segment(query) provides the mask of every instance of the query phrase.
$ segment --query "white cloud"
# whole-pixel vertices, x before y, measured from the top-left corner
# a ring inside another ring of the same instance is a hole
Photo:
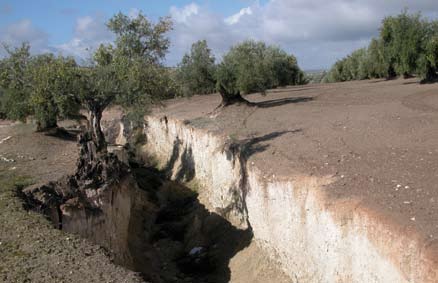
[[[106,27],[104,18],[99,15],[93,16],[95,17],[88,16],[77,18],[73,37],[70,41],[56,46],[56,49],[64,55],[68,55],[73,56],[81,60],[86,60],[90,58],[93,51],[101,44],[106,44],[112,42],[114,37],[112,33]]]
[[[176,8],[178,7],[172,6],[170,9],[170,13],[175,22],[182,23],[184,23],[188,21],[190,17],[191,17],[198,14],[199,10],[200,9],[198,5],[194,3],[192,3],[180,9]]]
[[[251,7],[247,7],[242,9],[237,13],[229,17],[225,18],[225,23],[232,25],[238,23],[240,19],[246,15],[252,15],[252,11]]]
[[[135,18],[139,15],[141,11],[139,9],[135,8],[131,8],[128,14],[129,17],[131,18]]]
[[[250,0],[248,6],[227,15],[211,10],[208,5],[200,5],[193,3],[181,7],[171,6],[169,12],[174,21],[174,29],[169,33],[171,44],[166,64],[175,65],[181,60],[183,54],[190,50],[191,43],[205,38],[218,59],[233,45],[246,39],[262,40],[270,44],[275,44],[296,55],[302,68],[327,68],[337,60],[357,48],[366,46],[370,38],[377,35],[380,22],[385,16],[397,14],[406,7],[411,12],[422,11],[425,16],[438,19],[438,0],[369,0],[365,1],[353,0],[269,0],[265,5],[256,0]],[[72,38],[67,42],[49,48],[48,34],[37,28],[27,19],[0,28],[0,41],[16,46],[23,41],[30,41],[33,53],[37,53],[50,50],[59,51],[66,55],[72,55],[78,58],[87,59],[99,44],[112,42],[114,36],[105,26],[106,19],[101,14],[77,18]],[[136,16],[140,10],[133,8],[127,13],[131,17]],[[10,12],[8,7],[0,5],[0,12]]]
[[[306,68],[316,68],[327,67],[356,48],[366,46],[372,36],[376,36],[382,19],[386,16],[399,13],[406,7],[411,12],[422,11],[425,16],[433,18],[438,18],[438,0],[393,0],[389,1],[373,0],[364,1],[340,0],[271,0],[264,5],[255,0],[252,4],[231,15],[225,16],[193,3],[183,7],[171,7],[170,13],[175,22],[174,30],[171,34],[172,45],[168,59],[168,64],[174,65],[180,60],[182,55],[190,49],[190,45],[197,40],[206,39],[210,47],[219,57],[231,46],[238,42],[249,38],[264,41],[270,44],[280,45],[284,49],[297,55],[300,65]]]
[[[48,44],[48,34],[41,30],[35,27],[30,20],[25,19],[20,21],[16,22],[4,27],[0,28],[0,42],[9,46],[14,47],[18,46],[23,42],[27,42],[31,44],[31,53],[40,53],[49,51]],[[0,57],[5,55],[5,50],[2,48],[0,48]]]

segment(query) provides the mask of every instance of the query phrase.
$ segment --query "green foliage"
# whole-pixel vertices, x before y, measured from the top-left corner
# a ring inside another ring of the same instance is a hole
[[[236,89],[244,93],[260,92],[264,93],[267,89],[282,86],[300,84],[305,83],[304,74],[298,67],[296,59],[293,55],[288,55],[286,52],[275,46],[268,46],[262,42],[257,42],[249,40],[235,46],[224,56],[223,61],[218,68],[222,69],[220,74],[216,75],[218,79],[225,80],[218,83],[227,87],[229,89],[235,91]],[[236,85],[230,86],[232,82]]]
[[[0,61],[0,114],[12,119],[24,119],[31,114],[37,120],[38,128],[42,129],[55,126],[59,118],[66,118],[76,115],[82,106],[89,110],[97,120],[95,126],[100,128],[100,119],[103,109],[112,104],[118,104],[124,106],[135,117],[142,117],[148,105],[175,94],[177,88],[176,84],[172,79],[170,71],[161,64],[161,60],[167,52],[169,41],[165,35],[171,28],[171,22],[168,18],[160,19],[157,24],[153,24],[141,13],[133,18],[119,13],[108,22],[108,26],[116,35],[115,44],[101,45],[96,51],[91,65],[79,67],[72,58],[57,57],[52,54],[46,54],[35,56],[29,54],[30,47],[27,43],[16,49],[5,48],[9,56]]]
[[[31,56],[29,52],[30,46],[25,43],[22,46],[14,49],[5,48],[9,56],[1,61],[0,86],[2,90],[1,101],[2,112],[7,118],[15,120],[24,120],[28,115],[33,115],[36,120],[39,130],[56,126],[56,122],[58,118],[66,118],[76,114],[79,110],[79,106],[72,97],[74,74],[75,61],[70,58],[56,57],[52,54],[46,54],[35,56]]]
[[[438,69],[438,21],[433,21],[427,25],[427,34],[426,39],[423,43],[423,48],[424,52],[420,56],[418,63],[418,74],[422,77],[424,81],[435,81],[438,77],[437,73]]]
[[[425,24],[421,19],[421,15],[419,14],[410,15],[405,11],[396,17],[388,17],[383,20],[380,37],[383,42],[384,56],[386,62],[390,68],[393,66],[397,74],[407,76],[414,73],[417,68],[417,62],[422,51],[422,40],[424,39],[426,31]]]
[[[230,82],[234,79],[226,72],[234,72],[235,81],[237,89],[244,93],[258,92],[259,91],[264,92],[270,84],[270,78],[272,77],[268,72],[270,71],[264,59],[264,52],[266,49],[266,45],[262,42],[246,41],[231,48],[231,50],[223,57],[223,66],[228,66],[224,70],[224,74],[230,78],[226,79]]]
[[[118,95],[122,93],[122,88],[115,65],[109,64],[110,65],[77,68],[76,95],[77,98],[84,107],[91,111],[97,110],[102,111],[114,101]]]
[[[120,13],[109,20],[107,27],[116,34],[115,45],[101,46],[94,55],[94,59],[97,66],[111,65],[117,75],[116,82],[118,82],[123,90],[123,95],[116,95],[113,102],[129,109],[142,108],[145,106],[170,96],[176,85],[172,82],[170,72],[160,62],[167,52],[169,45],[169,39],[165,36],[172,26],[170,19],[166,18],[162,18],[155,24],[151,23],[141,12],[135,17],[130,17]]]
[[[205,40],[199,41],[192,44],[190,54],[185,54],[183,57],[181,62],[178,66],[176,73],[176,78],[178,83],[181,88],[181,91],[184,96],[190,96],[196,94],[209,94],[215,92],[215,59]]]
[[[31,58],[29,51],[30,49],[30,45],[24,42],[21,46],[14,49],[9,48],[8,46],[3,46],[9,56],[1,60],[0,65],[0,88],[2,88],[1,104],[2,108],[2,112],[7,118],[15,120],[24,120],[28,115],[32,114],[31,108],[29,105],[29,91],[31,87],[31,78],[28,71],[28,66],[30,62]]]
[[[237,82],[237,73],[236,66],[228,61],[230,59],[224,58],[223,62],[218,65],[216,73],[216,87],[217,89],[225,99],[231,99],[236,96],[240,95],[240,91]]]
[[[367,51],[368,53],[368,61],[366,65],[369,78],[379,78],[387,76],[388,66],[385,62],[384,55],[383,46],[382,40],[376,39],[372,39],[369,46]]]
[[[56,57],[51,54],[45,54],[33,57],[29,69],[32,79],[32,88],[30,92],[30,104],[33,109],[35,119],[40,130],[57,126],[57,118],[66,118],[74,116],[79,113],[79,105],[74,97],[74,93],[75,71],[76,63],[73,58]]]
[[[107,24],[107,26],[111,31],[115,33],[116,37],[115,45],[118,55],[130,58],[140,57],[150,62],[156,63],[164,57],[169,47],[170,43],[169,39],[164,35],[173,28],[170,18],[160,18],[158,23],[154,24],[148,20],[146,16],[140,13],[135,17],[130,17],[121,13],[119,13],[112,17]]]
[[[430,22],[422,19],[420,14],[409,14],[404,10],[402,13],[396,16],[386,17],[382,22],[379,38],[372,40],[368,48],[355,51],[350,55],[336,62],[323,80],[325,82],[332,82],[374,78],[402,76],[407,77],[417,74],[426,80],[431,80],[437,77],[436,57],[438,46],[435,39],[438,35],[438,23],[435,21]]]

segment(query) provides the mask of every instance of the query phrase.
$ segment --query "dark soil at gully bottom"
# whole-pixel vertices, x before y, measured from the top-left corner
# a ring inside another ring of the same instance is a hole
[[[130,213],[126,214],[126,219],[102,219],[112,223],[129,222],[128,226],[121,225],[121,229],[128,227],[126,238],[114,236],[111,241],[92,233],[115,233],[111,231],[104,231],[98,223],[103,220],[89,220],[95,216],[86,215],[85,219],[69,219],[70,223],[76,222],[73,232],[88,238],[113,252],[115,263],[141,273],[143,278],[147,281],[156,282],[230,282],[231,272],[228,266],[231,258],[239,251],[251,244],[252,235],[251,230],[239,230],[219,215],[208,211],[198,200],[196,192],[180,184],[166,180],[163,173],[151,167],[142,167],[135,163],[130,166],[138,185],[137,192],[132,190],[128,192],[135,194],[136,201],[130,203]],[[70,224],[66,224],[66,231],[71,232]],[[73,217],[81,218],[81,214],[73,214]],[[114,197],[112,201],[117,202]]]

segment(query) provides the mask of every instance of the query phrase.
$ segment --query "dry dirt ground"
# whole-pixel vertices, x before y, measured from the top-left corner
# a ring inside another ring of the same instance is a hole
[[[248,100],[258,103],[258,107],[233,106],[218,112],[214,110],[220,101],[219,95],[199,96],[188,99],[176,99],[168,102],[166,108],[155,111],[159,115],[165,115],[183,120],[195,127],[206,129],[228,137],[230,141],[246,146],[249,164],[255,163],[264,173],[267,179],[279,179],[296,175],[332,176],[336,181],[325,188],[328,204],[337,200],[353,201],[375,213],[375,217],[388,221],[404,233],[418,233],[425,245],[438,245],[438,84],[419,85],[416,79],[390,81],[377,80],[315,85],[299,86],[273,90],[264,96],[258,94],[246,96]]]
[[[53,228],[49,221],[37,213],[24,211],[22,202],[16,195],[17,189],[32,183],[46,182],[50,180],[54,180],[69,172],[73,172],[77,154],[76,142],[60,138],[47,136],[40,133],[35,133],[33,125],[13,124],[3,120],[0,124],[0,282],[118,282],[141,282],[140,277],[136,274],[112,263],[111,256],[101,248],[87,241]]]

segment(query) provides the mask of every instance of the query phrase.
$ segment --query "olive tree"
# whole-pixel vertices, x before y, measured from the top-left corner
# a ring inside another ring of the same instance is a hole
[[[28,43],[24,43],[19,47],[15,48],[11,48],[5,45],[4,46],[8,56],[1,60],[0,79],[0,87],[3,93],[1,98],[3,111],[7,117],[7,118],[15,120],[25,120],[28,115],[32,114],[32,110],[29,106],[29,91],[31,87],[31,77],[28,71],[28,66],[31,60],[30,51],[30,46]]]
[[[267,89],[274,88],[281,86],[300,84],[306,84],[303,72],[299,69],[296,59],[293,55],[288,55],[286,52],[275,46],[267,46],[265,43],[248,40],[232,47],[228,53],[224,56],[222,62],[218,65],[216,73],[216,87],[222,97],[222,106],[226,106],[238,102],[248,102],[240,95],[258,92],[265,94]]]
[[[176,77],[184,96],[190,96],[196,94],[209,94],[215,92],[215,59],[208,47],[206,40],[201,40],[192,44],[190,53],[183,56],[182,60],[178,65]]]
[[[156,24],[153,23],[142,13],[137,14],[136,17],[130,17],[120,12],[108,21],[107,26],[116,36],[115,45],[115,50],[117,51],[117,55],[129,58],[137,58],[139,57],[157,65],[166,54],[170,44],[170,40],[164,35],[173,28],[170,18],[160,18]]]
[[[35,118],[37,126],[37,131],[41,131],[57,127],[57,122],[58,118],[67,118],[77,114],[79,110],[79,106],[74,98],[74,69],[76,66],[74,59],[60,56],[57,57],[52,54],[44,54],[31,56],[29,52],[30,47],[28,43],[24,43],[19,47],[13,49],[5,47],[9,56],[1,61],[0,66],[0,88],[2,89],[1,106],[7,118],[18,120],[23,120],[31,115]]]
[[[31,75],[31,86],[29,104],[32,108],[37,125],[37,131],[42,131],[57,127],[57,122],[59,118],[67,118],[75,116],[79,113],[80,106],[74,98],[74,86],[76,62],[72,58],[56,57],[50,53],[36,56],[32,59],[29,67],[29,71]]]
[[[410,15],[405,11],[396,17],[388,17],[383,20],[380,32],[380,37],[383,42],[384,54],[384,58],[388,68],[388,77],[395,76],[397,73],[406,77],[413,75],[417,68],[417,62],[422,51],[422,42],[425,37],[425,27],[420,14],[416,14]]]
[[[150,103],[160,99],[162,94],[166,93],[167,87],[163,79],[166,75],[160,61],[164,56],[169,46],[169,41],[165,34],[171,29],[171,22],[166,18],[161,20],[156,24],[151,23],[142,13],[133,18],[120,13],[109,20],[107,27],[116,34],[115,45],[101,45],[94,54],[94,65],[88,67],[78,68],[77,99],[89,111],[89,127],[88,136],[84,142],[91,142],[93,150],[88,152],[93,158],[105,156],[107,152],[107,145],[101,127],[101,122],[103,111],[112,104],[118,104],[133,109],[143,109]]]

